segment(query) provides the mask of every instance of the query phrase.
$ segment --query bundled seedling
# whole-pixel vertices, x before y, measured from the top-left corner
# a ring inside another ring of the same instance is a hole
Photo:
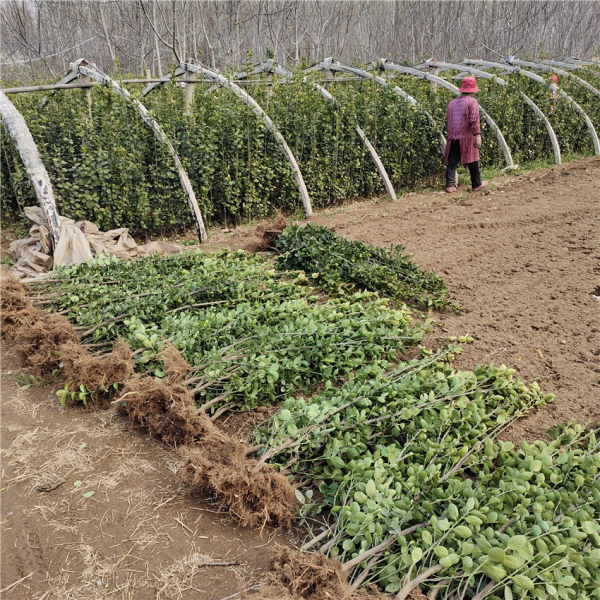
[[[276,243],[278,269],[302,269],[311,276],[315,284],[330,293],[344,293],[357,289],[374,291],[396,300],[436,309],[457,308],[447,297],[448,291],[444,281],[432,271],[423,270],[411,255],[406,254],[402,245],[393,246],[388,250],[345,239],[337,235],[333,231],[323,227],[309,225],[305,227],[293,226],[286,228]]]
[[[321,551],[340,559],[345,574],[352,575],[354,586],[371,581],[404,599],[417,585],[431,597],[492,598],[597,598],[600,498],[600,444],[595,431],[576,426],[557,430],[551,443],[522,444],[520,448],[496,439],[516,418],[552,399],[533,384],[526,386],[514,378],[514,370],[489,365],[470,372],[455,371],[447,361],[454,351],[450,348],[385,372],[373,366],[361,370],[339,389],[331,388],[311,399],[289,399],[259,436],[267,459],[291,467],[307,481],[321,481],[319,501],[309,488],[306,492],[304,512],[325,510],[329,516],[327,528],[305,547],[321,546]]]
[[[155,357],[169,340],[193,369],[190,379],[196,397],[206,410],[248,408],[277,401],[298,390],[308,390],[313,384],[341,378],[367,361],[376,361],[384,365],[396,360],[409,344],[418,342],[423,336],[427,325],[413,325],[408,308],[391,309],[385,301],[365,292],[342,299],[325,300],[313,294],[303,273],[279,274],[263,259],[239,252],[213,256],[197,253],[127,263],[104,258],[92,263],[63,270],[55,283],[49,282],[50,294],[44,297],[78,324],[85,337],[94,343],[105,344],[122,335],[137,354],[138,369],[165,376]]]

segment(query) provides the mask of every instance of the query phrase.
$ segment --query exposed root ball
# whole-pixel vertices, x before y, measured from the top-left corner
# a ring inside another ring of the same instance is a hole
[[[256,239],[246,247],[247,250],[256,252],[261,251],[274,250],[274,243],[288,224],[286,219],[280,211],[277,211],[276,215],[273,219],[258,227],[255,232]]]
[[[131,350],[129,346],[122,338],[118,338],[114,344],[113,349],[110,353],[98,357],[92,355],[78,343],[72,341],[62,345],[60,351],[66,377],[77,386],[83,385],[86,389],[91,391],[104,390],[114,383],[123,384],[128,381],[133,372],[134,368],[131,356]]]
[[[182,382],[189,374],[192,370],[192,366],[183,358],[177,348],[170,342],[165,340],[166,349],[161,353],[161,359],[164,371],[167,375],[170,382]]]
[[[12,277],[3,277],[0,281],[1,309],[1,325],[2,337],[13,341],[17,336],[20,329],[24,323],[29,323],[40,318],[41,312],[32,306],[26,295],[27,294],[25,286],[20,282]]]
[[[151,377],[134,376],[127,383],[123,391],[122,397],[125,402],[123,410],[129,416],[132,423],[148,428],[151,434],[170,444],[189,444],[204,437],[207,431],[216,429],[209,418],[204,415],[198,415],[196,406],[191,393],[189,389],[180,383],[173,383]]]
[[[60,349],[63,344],[70,343],[78,344],[78,337],[72,325],[64,316],[38,311],[38,318],[24,321],[15,337],[15,348],[27,367],[36,375],[46,377],[59,368],[61,362]]]
[[[387,597],[375,592],[371,594],[363,590],[357,591],[352,590],[341,570],[342,564],[336,559],[331,559],[319,553],[303,553],[284,546],[278,546],[274,549],[269,572],[265,575],[266,585],[262,586],[249,594],[248,598],[252,600],[375,600]]]
[[[186,448],[183,453],[187,461],[180,474],[183,480],[195,487],[212,492],[219,500],[243,525],[258,526],[272,525],[286,528],[290,526],[297,502],[293,488],[287,479],[268,465],[263,465],[257,472],[253,470],[257,462],[246,459],[247,446],[243,443],[225,438],[222,433],[210,433],[200,446]]]

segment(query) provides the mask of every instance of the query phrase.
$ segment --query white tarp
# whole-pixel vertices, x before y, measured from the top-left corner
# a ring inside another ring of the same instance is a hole
[[[138,245],[129,233],[128,228],[121,228],[101,233],[95,224],[88,221],[76,221],[60,216],[61,235],[53,256],[50,241],[50,234],[46,226],[41,207],[25,207],[25,214],[34,224],[30,229],[28,237],[11,243],[8,249],[8,255],[16,262],[10,270],[18,277],[38,277],[52,270],[55,266],[76,264],[91,260],[94,256],[103,253],[123,258],[130,258],[149,255],[153,253],[176,253],[181,251],[181,246],[164,242],[153,242],[143,245]]]

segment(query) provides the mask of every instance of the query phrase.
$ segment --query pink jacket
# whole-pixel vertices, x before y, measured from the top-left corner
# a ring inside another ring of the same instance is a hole
[[[477,100],[471,96],[460,96],[451,101],[448,106],[446,117],[448,132],[448,141],[445,151],[445,162],[447,165],[450,148],[450,142],[456,139],[460,140],[461,160],[462,163],[469,163],[479,161],[479,150],[474,145],[476,135],[481,133],[480,127],[479,110],[479,106]]]

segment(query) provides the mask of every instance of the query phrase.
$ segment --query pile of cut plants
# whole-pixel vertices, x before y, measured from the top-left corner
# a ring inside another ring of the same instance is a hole
[[[53,278],[30,286],[26,293],[42,318],[67,318],[76,340],[58,341],[54,354],[59,369],[76,342],[95,361],[130,348],[131,372],[125,380],[84,384],[71,366],[62,399],[94,401],[111,392],[115,405],[133,421],[168,443],[182,446],[183,478],[196,488],[207,489],[243,524],[288,526],[293,514],[312,529],[302,549],[319,553],[297,574],[289,563],[305,564],[294,555],[278,559],[278,575],[254,595],[268,599],[270,588],[282,597],[314,599],[316,572],[333,568],[343,597],[363,597],[365,587],[404,598],[420,593],[430,598],[600,598],[600,447],[598,426],[560,425],[552,433],[553,441],[515,446],[501,435],[519,417],[553,400],[534,383],[525,385],[506,366],[489,364],[464,372],[452,364],[469,338],[445,339],[430,337],[431,321],[417,317],[401,300],[409,297],[417,307],[450,307],[445,286],[439,277],[423,270],[398,249],[384,251],[330,237],[328,230],[288,228],[279,239],[278,270],[270,260],[243,252],[191,253],[126,261],[107,257],[59,270]],[[269,416],[244,442],[230,438],[217,427],[222,414],[253,412],[260,406],[270,406]]]
[[[358,289],[378,292],[392,299],[418,306],[441,310],[449,308],[458,311],[458,305],[448,298],[448,290],[443,279],[431,271],[427,271],[420,267],[412,255],[406,253],[402,245],[392,246],[389,250],[340,237],[333,231],[324,227],[309,225],[302,227],[295,225],[286,228],[276,241],[277,263],[279,269],[299,269],[312,273],[317,285],[327,293],[339,293],[354,291]]]

